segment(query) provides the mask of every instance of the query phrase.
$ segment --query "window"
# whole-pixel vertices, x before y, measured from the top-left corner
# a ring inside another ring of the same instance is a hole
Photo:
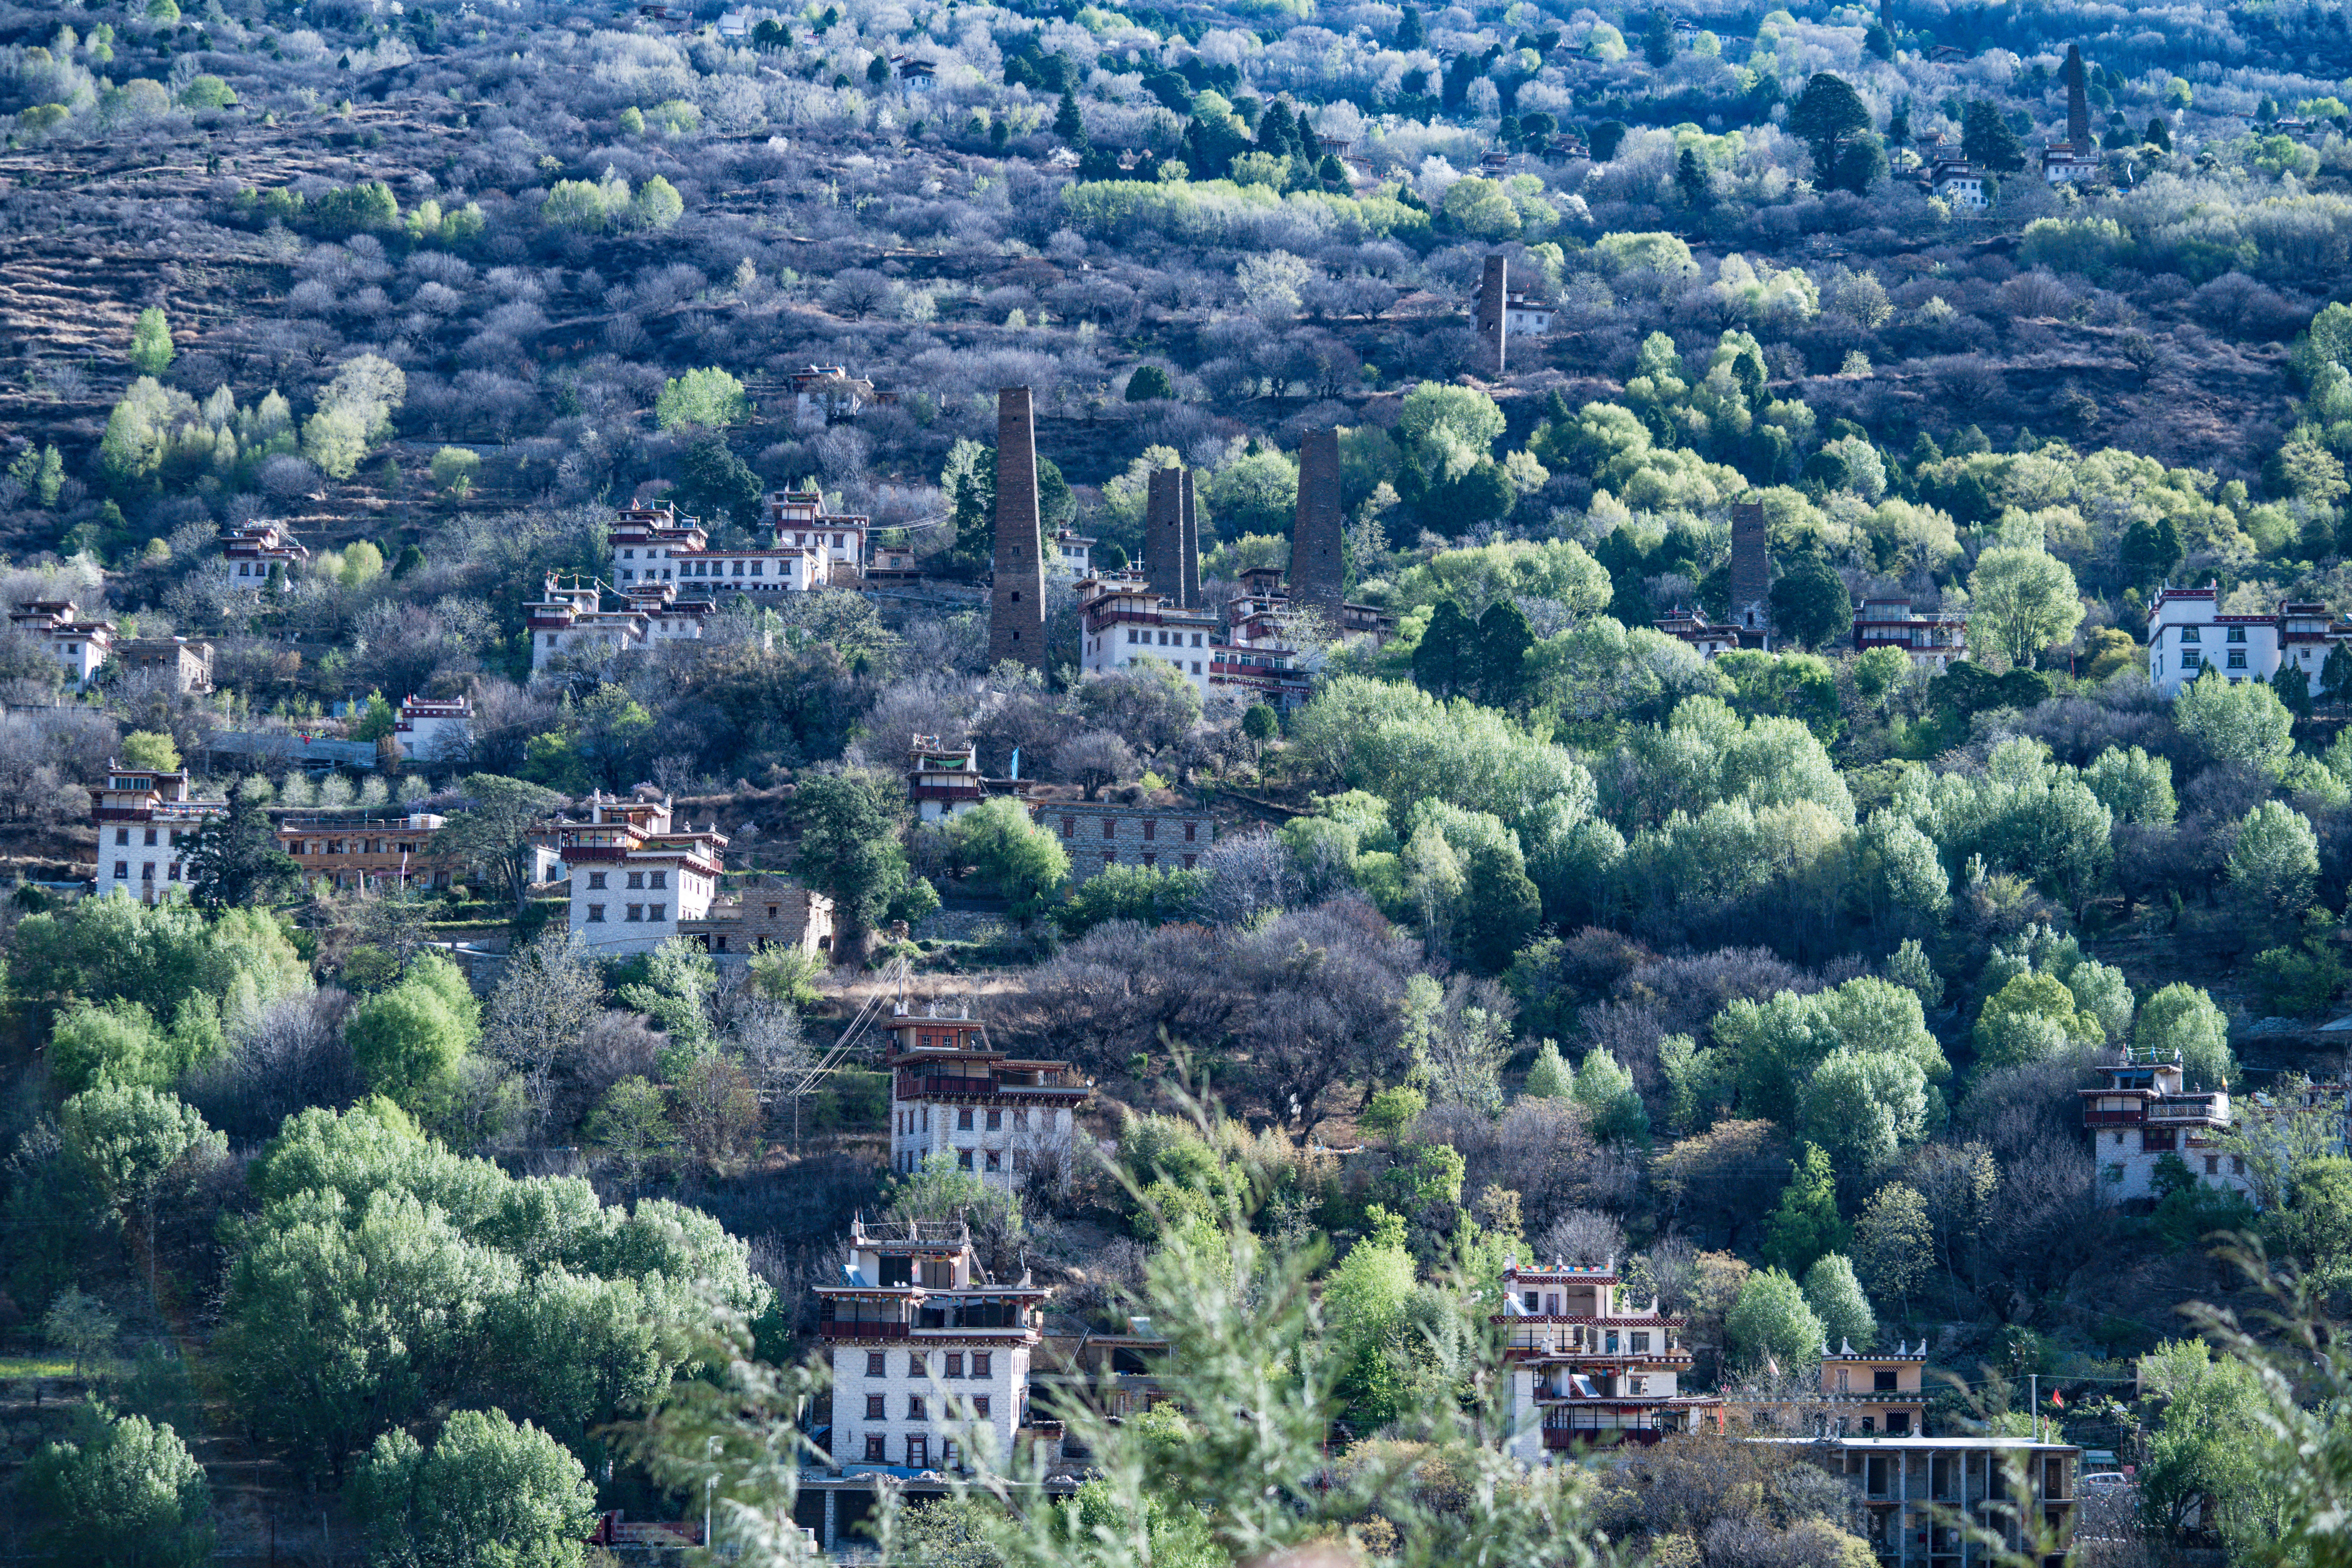
[[[630,922],[641,922],[644,918],[644,905],[633,903],[625,906],[625,921]]]
[[[129,828],[117,828],[115,837],[116,846],[127,847],[130,842]]]
[[[887,1463],[886,1436],[878,1434],[868,1434],[865,1440],[865,1458],[867,1463]]]
[[[973,1352],[971,1358],[971,1375],[976,1378],[984,1378],[991,1375],[991,1366],[992,1352]],[[984,1399],[981,1407],[984,1414]]]
[[[1156,821],[1148,819],[1142,823],[1142,837],[1148,842],[1156,840]]]
[[[1061,819],[1062,832],[1062,837],[1066,839],[1074,837],[1075,826],[1075,818],[1066,816]]]
[[[985,1152],[985,1168],[990,1171],[998,1171],[1001,1167],[1001,1156],[998,1151],[992,1149]]]
[[[1129,628],[1127,637],[1128,643],[1131,645],[1137,644],[1139,640],[1138,631],[1133,628]]]
[[[587,885],[591,890],[602,890],[605,889],[607,873],[600,871],[588,873]]]
[[[873,1377],[887,1376],[886,1352],[868,1352],[866,1359],[866,1375]]]
[[[117,879],[128,879],[128,861],[119,860],[114,863],[113,876]]]
[[[587,906],[585,920],[586,923],[603,923],[605,920],[605,904],[592,904]]]
[[[2208,1154],[2204,1158],[2205,1173],[2209,1175],[2214,1175],[2219,1173],[2219,1156]]]
[[[967,1172],[972,1170],[972,1152],[968,1148],[957,1150],[959,1168]]]
[[[667,888],[667,872],[663,870],[651,871],[647,886],[654,889],[662,889]]]
[[[927,1419],[924,1396],[918,1393],[908,1396],[907,1418],[910,1420]]]
[[[2179,640],[2183,644],[2196,644],[2201,640],[2200,629],[2196,626],[2185,626],[2180,629]]]
[[[626,872],[626,887],[630,889],[641,889],[645,887],[644,879],[644,874],[640,871]]]
[[[977,1419],[988,1419],[991,1413],[991,1399],[989,1395],[976,1395],[971,1401],[973,1416]]]
[[[1116,825],[1112,819],[1106,817],[1102,822],[1102,837],[1106,840],[1110,840],[1115,837]]]
[[[1188,853],[1182,857],[1184,868],[1192,869],[1196,868],[1197,856]]]
[[[2231,1158],[2231,1174],[2243,1175],[2245,1171],[2243,1156],[2232,1154]]]
[[[2201,654],[2194,648],[2184,649],[2181,658],[2181,664],[2184,670],[2195,669],[2202,665]]]
[[[1647,1332],[1638,1331],[1632,1334],[1630,1347],[1631,1352],[1634,1353],[1647,1353],[1650,1349],[1650,1336]]]
[[[994,1131],[1001,1130],[1003,1123],[1003,1110],[992,1108],[986,1112],[986,1130]]]
[[[958,1109],[958,1131],[967,1131],[974,1129],[974,1110],[968,1106]]]
[[[144,829],[143,841],[144,846],[153,846],[157,844],[157,830],[152,826]]]
[[[2233,626],[2227,628],[2226,641],[2231,644],[2243,644],[2247,642],[2246,628],[2241,626]]]
[[[1628,1394],[1638,1395],[1645,1392],[1646,1377],[1635,1375],[1629,1378]]]
[[[1184,825],[1184,837],[1186,842],[1196,842],[1196,836],[1197,823],[1188,821]]]
[[[2233,669],[2243,669],[2247,668],[2247,655],[2243,650],[2231,649],[2228,655],[2227,667]]]
[[[928,1438],[921,1436],[910,1436],[907,1440],[907,1463],[909,1468],[919,1469],[928,1468]]]
[[[877,1420],[886,1418],[885,1395],[878,1394],[873,1394],[866,1396],[866,1418]]]
[[[961,1378],[962,1373],[963,1356],[961,1352],[949,1352],[944,1356],[945,1363],[943,1376],[947,1378]]]
[[[1147,853],[1142,857],[1143,865],[1148,868],[1155,867],[1157,859],[1156,854]]]
[[[927,1352],[909,1352],[908,1358],[908,1377],[920,1379],[928,1375]],[[903,1264],[908,1260],[898,1259],[894,1261]],[[898,1283],[906,1283],[909,1281],[902,1279]]]
[[[1525,1302],[1525,1308],[1528,1312],[1533,1313],[1538,1310],[1538,1292],[1530,1290],[1524,1293]]]

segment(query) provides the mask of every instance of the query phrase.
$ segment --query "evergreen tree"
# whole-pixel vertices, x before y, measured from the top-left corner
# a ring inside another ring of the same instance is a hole
[[[1675,40],[1670,19],[1662,9],[1654,9],[1644,34],[1643,47],[1645,60],[1653,68],[1662,68],[1673,60],[1675,51]]]
[[[1868,109],[1850,84],[1832,72],[1815,73],[1795,104],[1790,109],[1787,128],[1809,142],[1817,183],[1826,186],[1833,184],[1840,151],[1847,138],[1868,130],[1871,122]]]
[[[142,312],[135,324],[128,356],[135,367],[148,376],[161,376],[175,358],[174,345],[166,316],[159,307],[148,307]]]
[[[1073,149],[1083,152],[1089,142],[1082,117],[1072,89],[1066,88],[1062,94],[1054,126],[1055,134]]]
[[[1476,681],[1479,654],[1477,627],[1453,600],[1447,598],[1435,605],[1431,621],[1412,658],[1414,682],[1441,699],[1466,692]]]
[[[1843,1249],[1848,1230],[1838,1210],[1833,1166],[1826,1151],[1810,1142],[1803,1144],[1778,1207],[1768,1222],[1764,1251],[1768,1259],[1792,1274],[1801,1273],[1823,1255]]]
[[[1686,206],[1695,211],[1702,211],[1711,205],[1712,194],[1708,175],[1695,149],[1685,148],[1679,156],[1675,174],[1675,184]]]
[[[1426,27],[1421,14],[1413,5],[1408,5],[1403,7],[1401,20],[1394,40],[1394,47],[1401,51],[1409,51],[1422,48],[1426,41]]]
[[[186,858],[186,874],[194,903],[209,911],[266,904],[286,895],[299,881],[300,866],[279,848],[270,820],[253,795],[241,786],[229,790],[226,815],[208,818],[198,829]]]
[[[1547,1037],[1541,1042],[1522,1089],[1523,1098],[1546,1099],[1565,1099],[1570,1097],[1574,1084],[1573,1073],[1562,1056],[1556,1041]]]
[[[1513,706],[1523,697],[1528,680],[1524,657],[1535,639],[1530,624],[1515,601],[1499,598],[1486,611],[1477,623],[1478,641],[1477,686],[1481,699],[1492,706]]]
[[[2321,685],[2330,701],[2340,709],[2352,700],[2352,646],[2338,641],[2332,648],[2321,670]]]
[[[1962,152],[1964,158],[1984,169],[1998,173],[2013,172],[2024,168],[2026,155],[2022,141],[1992,102],[1979,99],[1967,105],[1963,121]]]
[[[1803,1291],[1808,1304],[1822,1322],[1828,1344],[1834,1352],[1849,1344],[1855,1350],[1867,1352],[1878,1336],[1875,1314],[1855,1275],[1850,1259],[1838,1253],[1829,1253],[1817,1259],[1804,1276]]]
[[[2313,708],[2309,673],[2295,664],[2284,662],[2270,680],[2270,684],[2284,707],[2298,719],[2310,717]]]

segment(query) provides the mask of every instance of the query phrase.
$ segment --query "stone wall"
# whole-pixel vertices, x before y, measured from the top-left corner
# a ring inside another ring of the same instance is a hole
[[[1328,618],[1328,630],[1335,634],[1339,629],[1344,578],[1339,452],[1336,427],[1309,431],[1302,441],[1295,531],[1288,576],[1292,600],[1318,609]]]
[[[1034,423],[1030,388],[1000,389],[995,512],[994,568],[991,604],[990,645],[992,661],[1015,660],[1041,669],[1045,667],[1044,564],[1042,557]]]

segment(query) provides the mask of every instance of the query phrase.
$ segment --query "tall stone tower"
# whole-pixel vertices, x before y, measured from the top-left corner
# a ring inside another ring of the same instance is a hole
[[[1481,368],[1496,380],[1505,375],[1507,364],[1507,261],[1500,254],[1486,257],[1477,306],[1475,326],[1481,354]]]
[[[1337,428],[1322,428],[1307,433],[1301,445],[1296,525],[1288,574],[1289,593],[1294,602],[1314,606],[1328,617],[1331,633],[1339,630],[1344,584],[1342,541],[1340,468]]]
[[[1188,517],[1192,475],[1186,468],[1160,468],[1149,475],[1144,543],[1144,573],[1154,591],[1179,607],[1191,607],[1198,599],[1197,565],[1188,548]]]
[[[1729,617],[1743,647],[1769,647],[1770,557],[1768,527],[1763,508],[1759,503],[1738,503],[1732,508]]]
[[[1040,547],[1040,521],[1031,390],[1024,386],[999,390],[993,584],[991,602],[990,647],[992,662],[1013,659],[1043,670],[1045,665],[1044,568]]]
[[[2078,153],[2086,153],[2094,150],[2091,136],[2084,64],[2078,46],[2070,44],[2064,68],[2068,106],[2068,139],[2071,145]]]
[[[1181,608],[1200,608],[1202,603],[1200,573],[1200,549],[1193,470],[1187,468],[1178,470],[1179,507],[1181,518],[1181,540],[1179,558],[1182,586]]]

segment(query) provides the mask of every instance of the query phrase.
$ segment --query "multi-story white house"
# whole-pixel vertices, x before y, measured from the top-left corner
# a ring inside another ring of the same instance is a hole
[[[1682,1393],[1677,1379],[1692,1366],[1692,1353],[1675,1341],[1685,1320],[1660,1314],[1654,1300],[1645,1306],[1622,1299],[1614,1263],[1521,1268],[1514,1258],[1503,1271],[1504,1310],[1493,1319],[1508,1331],[1506,1348],[1512,1389],[1512,1452],[1528,1464],[1550,1462],[1553,1455],[1601,1443],[1653,1444],[1665,1433],[1690,1430],[1710,1420],[1720,1431],[1724,1401],[1717,1395]]]
[[[871,520],[862,514],[829,513],[824,510],[821,491],[772,491],[764,496],[765,519],[775,548],[804,551],[812,558],[803,574],[804,587],[844,586],[853,584],[866,563]]]
[[[1092,575],[1091,550],[1098,542],[1097,539],[1064,527],[1055,532],[1052,550],[1048,553],[1047,566],[1049,574],[1058,578],[1073,581],[1085,580]]]
[[[2220,612],[2218,585],[2187,588],[2166,585],[2158,590],[2149,611],[2147,655],[2150,683],[2168,696],[2177,695],[2181,686],[2212,671],[2230,680],[2269,679],[2279,670],[2284,649],[2294,648],[2296,665],[2315,683],[2330,638],[2347,634],[2333,631],[2324,605],[2282,602],[2274,614],[2225,615]]]
[[[1928,183],[1934,194],[1955,208],[1983,209],[1990,205],[1983,186],[1983,172],[1963,160],[1937,159],[1929,168]]]
[[[961,1007],[953,1017],[908,1015],[901,1005],[886,1028],[892,1037],[889,1064],[893,1070],[892,1169],[911,1174],[934,1154],[947,1153],[985,1185],[1016,1189],[1034,1173],[1063,1173],[1074,1142],[1076,1113],[1090,1100],[1091,1090],[1066,1061],[1019,1058],[988,1047],[985,1029]]]
[[[962,1221],[868,1222],[855,1220],[840,1281],[818,1286],[818,1334],[828,1345],[833,1377],[832,1459],[841,1468],[906,1474],[963,1468],[971,1445],[983,1442],[1008,1457],[1028,1419],[1030,1363],[1041,1337],[1043,1306],[1051,1292],[1024,1276],[1015,1284],[1000,1284],[982,1267]]]
[[[1903,649],[1916,668],[1941,674],[1952,661],[1968,659],[1967,616],[1920,612],[1905,598],[1872,598],[1864,600],[1857,612],[1853,627],[1853,646],[1859,652],[1884,646]]]
[[[1075,584],[1080,601],[1082,671],[1104,673],[1152,658],[1171,666],[1206,698],[1220,692],[1280,708],[1305,702],[1312,688],[1306,656],[1291,645],[1285,627],[1290,601],[1280,590],[1280,573],[1271,567],[1244,573],[1243,594],[1222,607],[1181,608],[1134,572],[1090,576]]]
[[[601,659],[643,646],[647,638],[644,615],[633,609],[612,612],[603,610],[601,584],[574,576],[567,579],[551,573],[545,577],[542,599],[526,606],[526,627],[531,641],[533,675],[541,673],[557,658]]]
[[[2136,1047],[2126,1048],[2119,1064],[2101,1068],[2102,1085],[2080,1091],[2084,1125],[2093,1139],[2101,1202],[2112,1204],[2157,1195],[2156,1173],[2166,1159],[2178,1159],[2193,1179],[2252,1195],[2242,1157],[2220,1147],[2232,1124],[2231,1099],[2226,1090],[2185,1091],[2183,1063],[2178,1052],[2160,1054]]]
[[[430,699],[410,695],[404,699],[393,737],[404,760],[415,763],[444,763],[463,760],[470,746],[472,709],[468,698]]]
[[[185,887],[184,855],[204,822],[227,813],[226,800],[194,798],[188,772],[139,768],[112,763],[104,787],[92,789],[92,820],[99,835],[93,890],[100,896],[136,896],[148,904],[164,900]]]
[[[224,542],[224,559],[232,564],[240,587],[257,587],[268,580],[273,567],[282,568],[278,579],[280,592],[291,591],[290,574],[294,566],[309,560],[310,552],[282,524],[258,520],[232,530]]]
[[[591,951],[599,956],[649,952],[680,932],[681,922],[700,922],[708,916],[718,891],[727,839],[715,829],[673,825],[669,797],[622,799],[598,793],[589,796],[585,821],[558,820],[546,832],[570,875],[569,928]]]
[[[908,775],[908,789],[920,822],[940,823],[983,803],[988,791],[977,760],[977,748],[968,740],[960,746],[945,746],[936,735],[914,735],[911,742]]]
[[[19,634],[40,643],[58,661],[70,684],[85,687],[93,679],[112,651],[116,626],[110,621],[83,621],[77,618],[78,606],[70,600],[18,602],[9,619]]]

